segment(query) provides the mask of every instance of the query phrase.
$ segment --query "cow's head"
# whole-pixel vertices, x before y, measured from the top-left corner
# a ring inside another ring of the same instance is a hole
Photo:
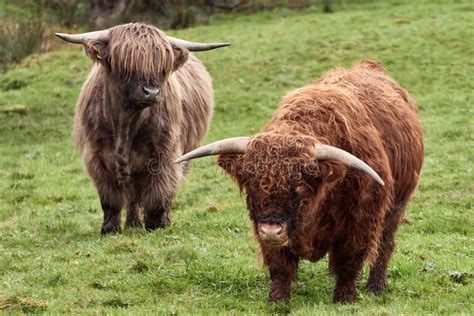
[[[79,34],[73,34],[55,33],[60,38],[71,43],[84,44],[88,56],[94,61],[102,65],[107,71],[107,81],[113,83],[107,87],[112,90],[109,94],[129,108],[136,108],[140,109],[151,105],[159,101],[162,88],[172,72],[176,70],[184,64],[188,57],[188,51],[200,51],[209,50],[230,45],[226,43],[216,43],[206,44],[190,42],[168,36],[156,27],[140,23],[131,23],[113,27],[105,30]]]
[[[176,161],[180,162],[208,155],[221,155],[218,162],[225,171],[235,178],[239,185],[247,194],[247,206],[258,237],[261,242],[273,247],[283,247],[287,245],[294,231],[305,223],[298,223],[300,212],[307,212],[314,204],[318,196],[318,189],[321,183],[335,183],[337,179],[341,178],[341,168],[332,168],[329,159],[360,170],[366,173],[382,185],[385,184],[375,171],[365,163],[348,152],[331,146],[320,144],[314,144],[314,140],[305,136],[293,135],[277,135],[270,133],[262,133],[252,137],[239,137],[222,140],[199,148],[184,155]]]

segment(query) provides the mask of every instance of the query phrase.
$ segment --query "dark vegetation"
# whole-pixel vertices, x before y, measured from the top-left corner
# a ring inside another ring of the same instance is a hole
[[[141,21],[153,24],[163,29],[176,29],[185,28],[209,22],[209,17],[215,14],[251,13],[259,11],[285,7],[292,10],[301,10],[312,5],[320,6],[326,12],[331,12],[331,0],[202,0],[167,0],[161,1],[143,0],[0,0],[0,40],[2,44],[0,48],[0,72],[4,72],[10,65],[17,63],[25,57],[34,52],[44,52],[53,49],[57,44],[46,39],[53,29],[72,29],[79,30],[103,28],[122,23],[134,21]]]

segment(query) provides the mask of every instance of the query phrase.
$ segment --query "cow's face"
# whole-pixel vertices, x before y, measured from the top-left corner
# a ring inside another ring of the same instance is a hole
[[[164,99],[163,95],[167,95],[167,81],[171,74],[185,63],[188,57],[188,51],[205,51],[228,46],[230,43],[196,43],[172,37],[167,37],[164,33],[154,26],[141,23],[129,23],[108,29],[77,34],[55,33],[59,38],[71,43],[84,45],[88,56],[94,61],[102,65],[106,70],[106,77],[100,77],[107,89],[107,98],[113,98],[112,103],[121,105],[127,110],[147,107]]]
[[[286,139],[279,137],[274,138],[263,136],[255,137],[247,147],[246,155],[222,155],[218,163],[222,167],[236,179],[239,185],[247,194],[247,205],[250,217],[254,225],[256,234],[261,242],[273,247],[283,247],[288,245],[294,232],[298,229],[300,212],[304,211],[315,191],[321,178],[322,169],[319,163],[315,161],[309,146],[307,146],[304,139],[294,138]]]
[[[291,189],[287,192],[275,194],[265,192],[259,189],[259,183],[256,187],[248,185],[244,188],[247,194],[247,206],[251,220],[252,220],[257,237],[261,242],[273,247],[282,247],[287,246],[292,233],[296,228],[300,202],[301,198],[295,190]]]
[[[107,71],[107,77],[109,96],[113,97],[117,103],[123,104],[126,109],[141,109],[152,105],[160,101],[168,79],[172,72],[179,68],[187,59],[188,51],[181,47],[171,44],[160,30],[152,26],[141,24],[127,24],[112,28],[107,41],[91,41],[86,44],[86,51],[91,58],[102,65]]]

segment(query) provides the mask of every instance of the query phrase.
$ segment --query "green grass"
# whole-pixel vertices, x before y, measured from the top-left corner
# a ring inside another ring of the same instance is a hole
[[[409,314],[474,314],[473,176],[474,30],[474,5],[468,0],[439,4],[434,1],[397,0],[350,6],[333,14],[322,14],[313,9],[301,12],[281,10],[245,16],[215,16],[211,25],[172,33],[180,37],[198,40],[226,40],[232,42],[231,48],[199,54],[214,78],[216,107],[213,123],[206,142],[229,136],[254,134],[268,120],[285,92],[309,83],[334,66],[348,66],[361,58],[379,59],[395,79],[405,87],[417,101],[425,136],[426,152],[421,181],[406,216],[408,224],[401,226],[398,235],[398,249],[389,267],[389,292],[376,298],[363,288],[365,280],[359,282],[359,301],[351,305],[332,305],[331,300],[334,281],[327,271],[327,261],[302,264],[298,279],[294,284],[291,306],[267,307],[268,275],[258,262],[245,204],[233,182],[222,174],[210,158],[195,162],[186,183],[179,192],[173,212],[173,223],[170,228],[150,233],[135,229],[116,236],[100,237],[101,211],[94,187],[83,171],[81,157],[72,146],[71,131],[74,103],[91,64],[78,47],[31,57],[0,77],[0,311],[62,313],[152,314],[158,312],[188,314],[243,313],[258,314],[272,312],[302,314],[326,313]]]

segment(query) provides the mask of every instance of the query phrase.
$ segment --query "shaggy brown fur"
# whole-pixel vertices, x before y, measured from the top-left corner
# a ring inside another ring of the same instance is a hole
[[[300,258],[316,261],[329,254],[330,271],[336,275],[336,286],[333,298],[335,302],[356,300],[356,282],[365,261],[372,266],[367,286],[370,291],[377,294],[387,287],[386,274],[387,264],[394,248],[394,237],[399,222],[417,183],[423,160],[423,140],[415,104],[406,91],[390,78],[380,64],[374,61],[364,61],[348,69],[338,69],[331,71],[315,82],[289,93],[283,100],[278,110],[262,132],[253,137],[244,155],[220,155],[218,162],[238,183],[241,189],[247,193],[247,203],[256,236],[258,223],[286,223],[289,237],[288,247],[272,248],[260,241],[264,262],[269,268],[271,281],[270,302],[289,299],[291,283],[296,276]],[[364,173],[347,167],[336,161],[315,161],[311,150],[316,143],[332,145],[347,151],[366,162],[385,180],[385,186],[381,186]]]
[[[150,230],[170,224],[169,212],[178,186],[183,176],[183,170],[172,161],[181,154],[197,147],[207,132],[213,108],[213,94],[211,78],[200,61],[183,48],[170,44],[163,32],[152,26],[137,23],[117,26],[111,29],[108,42],[93,41],[86,43],[86,52],[96,62],[82,89],[76,108],[74,136],[77,147],[82,151],[88,173],[93,180],[98,191],[104,214],[102,233],[117,232],[120,228],[120,209],[125,206],[127,210],[126,226],[141,226],[140,209],[144,214],[145,227]],[[127,96],[143,85],[160,87],[160,99],[150,106],[142,106],[131,101]]]

